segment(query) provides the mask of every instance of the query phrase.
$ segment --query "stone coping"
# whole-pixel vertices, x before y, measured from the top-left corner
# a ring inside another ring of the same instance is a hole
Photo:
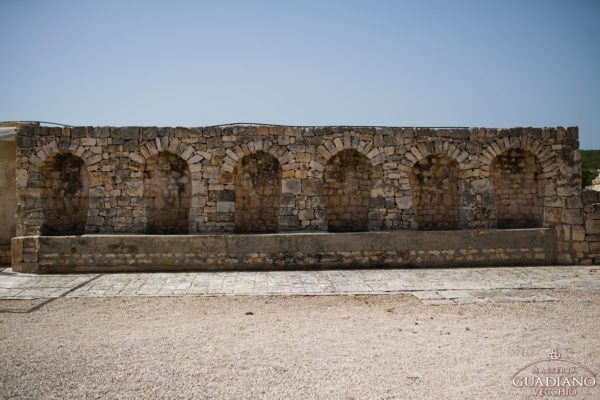
[[[268,234],[127,235],[40,236],[18,237],[12,240],[13,270],[20,272],[91,272],[160,271],[261,270],[398,267],[430,267],[520,265],[548,265],[556,263],[557,248],[555,230],[547,228],[498,230],[492,229],[445,231],[395,231],[338,233],[318,232],[291,232]]]

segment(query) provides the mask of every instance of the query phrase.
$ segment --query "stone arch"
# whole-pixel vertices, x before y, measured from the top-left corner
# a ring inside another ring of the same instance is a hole
[[[23,192],[39,200],[43,218],[39,222],[39,233],[45,235],[72,234],[81,234],[87,232],[87,227],[90,191],[90,176],[92,171],[98,168],[96,164],[102,160],[102,156],[93,152],[86,146],[81,145],[78,140],[71,141],[64,139],[59,140],[53,139],[42,147],[27,160],[32,176],[40,176],[36,184],[27,184],[27,188],[23,188]],[[63,170],[55,164],[57,162],[69,167],[61,172],[67,176],[56,179],[56,174]],[[66,209],[78,211],[69,211],[70,215],[59,215]],[[77,173],[82,184],[73,183],[77,180]],[[18,179],[17,185],[18,189],[21,184]],[[27,189],[37,189],[32,192]],[[79,185],[81,189],[76,189]]]
[[[282,187],[282,170],[281,165],[274,155],[262,150],[244,156],[239,159],[234,169],[235,214],[234,218],[236,231],[244,233],[260,233],[277,232],[279,227],[279,212]]]
[[[46,144],[35,154],[29,160],[33,166],[33,170],[38,170],[42,168],[46,160],[55,155],[63,153],[66,154],[70,154],[81,159],[86,166],[89,172],[96,164],[102,160],[102,155],[91,152],[89,148],[80,144],[76,141],[61,141],[53,140]]]
[[[495,156],[491,163],[489,173],[495,199],[497,228],[529,228],[542,226],[543,218],[543,211],[544,180],[542,177],[543,171],[538,159],[532,152],[518,148],[510,148]]]
[[[558,167],[556,155],[550,146],[545,145],[539,140],[526,135],[518,137],[510,137],[506,136],[496,138],[493,142],[483,149],[480,158],[481,175],[484,177],[490,177],[490,166],[493,160],[499,155],[510,149],[518,149],[529,152],[535,156],[540,165],[542,174],[546,177],[552,176]]]
[[[191,145],[183,142],[176,138],[171,138],[167,136],[158,137],[153,140],[143,142],[140,146],[140,153],[132,152],[129,154],[129,158],[138,163],[143,164],[149,159],[156,156],[161,152],[167,152],[177,156],[183,160],[188,166],[192,174],[200,172],[202,168],[201,164],[203,160],[211,158],[211,154],[207,152],[196,151]]]
[[[342,152],[347,153],[349,152],[364,157],[369,166],[368,179],[370,189],[368,207],[368,227],[359,229],[354,228],[349,230],[379,230],[385,227],[386,210],[387,206],[385,196],[386,187],[382,165],[387,160],[387,154],[383,147],[374,146],[373,140],[364,140],[360,133],[352,130],[347,130],[330,139],[325,139],[316,149],[317,156],[309,163],[307,173],[310,178],[322,179],[325,186],[325,173],[329,163]],[[326,194],[320,200],[327,214],[329,208]],[[327,229],[340,231],[347,228],[332,228],[329,223]]]
[[[433,155],[441,156],[445,156],[453,160],[457,163],[459,173],[462,179],[463,171],[468,168],[465,161],[469,159],[469,155],[466,151],[462,150],[449,141],[443,140],[438,140],[427,143],[422,143],[416,146],[411,147],[405,154],[404,158],[401,162],[404,167],[400,169],[406,174],[407,179],[415,164]]]
[[[279,145],[268,140],[259,140],[261,139],[243,143],[225,151],[225,155],[221,169],[225,173],[232,173],[240,160],[245,157],[254,155],[260,152],[268,154],[275,158],[282,167],[296,162],[295,153],[284,146]]]
[[[409,182],[416,222],[419,229],[431,230],[440,229],[455,229],[459,228],[460,204],[460,189],[459,185],[460,175],[458,161],[446,153],[434,153],[418,159],[413,165],[409,175]]]
[[[383,148],[373,146],[373,141],[364,141],[360,139],[360,135],[353,131],[347,131],[340,137],[324,140],[323,143],[316,148],[317,153],[320,157],[322,162],[312,162],[309,166],[309,175],[314,176],[320,176],[324,169],[325,164],[333,157],[345,150],[353,150],[367,158],[372,166],[383,164],[386,159],[386,154]]]
[[[204,214],[204,209],[208,195],[208,187],[207,180],[203,175],[203,169],[205,165],[209,164],[212,157],[211,153],[194,149],[190,144],[183,142],[177,138],[166,136],[161,136],[151,140],[143,141],[140,145],[139,152],[131,152],[128,157],[142,168],[152,159],[162,152],[170,154],[178,157],[186,164],[189,171],[190,179],[190,200],[188,208],[188,226],[184,233],[193,233],[201,230],[206,221]],[[142,209],[139,211],[147,213],[147,205],[141,204]],[[184,231],[183,226],[176,230]],[[147,223],[151,223],[148,219]],[[147,232],[149,227],[147,224]]]
[[[536,158],[539,168],[537,181],[539,186],[538,191],[538,196],[540,204],[541,221],[534,218],[536,222],[532,222],[519,224],[504,224],[496,218],[496,221],[505,226],[533,226],[531,225],[539,226],[544,224],[543,218],[544,212],[543,206],[544,200],[544,189],[546,185],[551,184],[551,180],[557,173],[559,166],[556,153],[552,150],[551,146],[545,145],[541,141],[526,134],[521,136],[503,136],[495,138],[493,142],[483,149],[482,153],[479,158],[480,164],[480,172],[483,177],[490,178],[491,165],[495,158],[511,149],[520,150],[531,154]],[[490,185],[494,188],[493,178],[491,178]],[[496,212],[498,211],[496,206]]]
[[[61,151],[57,146],[50,151],[38,155],[40,162],[39,169],[41,189],[40,196],[43,218],[40,228],[40,235],[77,235],[84,234],[86,230],[89,202],[89,189],[90,181],[86,163],[82,158],[67,151]]]
[[[146,210],[147,226],[147,234],[185,234],[189,232],[189,215],[191,199],[191,191],[192,185],[189,165],[180,156],[167,151],[159,151],[157,154],[147,159],[144,166],[143,179],[143,190]]]
[[[372,165],[368,158],[355,149],[345,149],[338,152],[327,161],[324,172],[324,192],[326,203],[328,230],[336,232],[367,231],[369,226],[369,207],[372,183],[370,179],[370,173]]]

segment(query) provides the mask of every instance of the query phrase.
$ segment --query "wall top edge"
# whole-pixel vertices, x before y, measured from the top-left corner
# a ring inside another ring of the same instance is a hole
[[[315,136],[340,135],[345,134],[395,136],[406,138],[434,137],[449,137],[459,140],[477,140],[482,138],[505,137],[522,137],[531,136],[544,140],[550,138],[563,142],[571,140],[577,141],[579,137],[579,127],[516,127],[512,128],[458,127],[400,127],[335,125],[325,126],[298,126],[243,124],[226,125],[198,127],[114,126],[68,126],[63,127],[29,126],[18,128],[17,136],[56,136],[76,138],[90,137],[94,138],[109,137],[125,139],[151,139],[157,137],[172,136],[181,138],[198,136],[211,137],[226,137],[229,141],[238,139],[242,137],[263,136],[273,137],[282,136],[310,137]]]
[[[158,241],[166,239],[174,240],[184,238],[191,240],[195,238],[199,240],[214,238],[231,238],[250,237],[257,238],[302,237],[310,237],[308,236],[321,237],[331,236],[338,237],[367,237],[404,236],[408,235],[417,236],[444,236],[449,234],[471,236],[478,236],[503,234],[508,235],[520,234],[524,235],[540,233],[541,234],[546,234],[552,231],[552,228],[544,227],[538,227],[534,228],[503,229],[491,228],[478,228],[454,230],[411,230],[407,229],[374,231],[348,232],[306,231],[288,231],[273,233],[237,233],[223,232],[182,234],[168,235],[119,233],[97,234],[67,235],[58,236],[38,235],[19,236],[12,238],[16,240],[37,239],[66,241],[80,239],[98,239],[102,240],[121,239],[152,239]]]
[[[507,131],[525,129],[566,129],[564,130],[578,129],[578,126],[524,126],[502,127],[466,126],[410,126],[388,125],[290,125],[268,124],[236,123],[228,124],[200,126],[180,126],[182,125],[170,126],[142,125],[124,125],[120,126],[112,125],[65,125],[64,128],[111,128],[115,129],[132,128],[143,128],[174,129],[178,128],[187,129],[231,128],[254,128],[263,127],[286,128],[309,129],[404,129],[427,130],[469,130],[474,129],[503,130]],[[25,127],[34,127],[34,125],[24,126]],[[56,130],[62,127],[54,127]],[[23,127],[14,127],[18,129]]]

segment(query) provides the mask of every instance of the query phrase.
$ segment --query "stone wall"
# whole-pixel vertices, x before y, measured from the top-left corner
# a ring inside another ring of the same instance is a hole
[[[337,232],[368,231],[369,222],[369,212],[371,188],[370,171],[372,167],[367,157],[352,149],[345,149],[330,158],[326,165],[324,173],[324,194],[326,201],[326,215],[329,231]]]
[[[584,256],[580,263],[589,264],[600,264],[600,191],[594,190],[583,190],[583,202],[585,221],[585,232],[577,231],[577,235],[581,236],[585,234],[585,242],[587,246],[584,250]]]
[[[416,222],[419,229],[456,229],[459,225],[459,172],[458,162],[446,155],[435,154],[422,159],[416,163],[410,174],[410,185],[416,217]]]
[[[490,171],[495,197],[498,228],[514,228],[537,227],[542,225],[542,206],[544,190],[544,181],[541,177],[541,168],[534,155],[529,152],[518,149],[511,149],[495,158],[490,167]]]
[[[17,205],[15,172],[16,154],[16,145],[14,140],[0,140],[0,266],[5,266],[11,264],[10,248],[11,238],[15,236],[16,227],[15,226],[15,216]]]
[[[230,210],[234,205],[236,232],[243,233],[277,232],[279,225],[279,214],[281,190],[281,166],[277,159],[270,154],[263,151],[260,151],[252,155],[245,157],[239,160],[234,171],[234,191],[235,203],[230,204]]]
[[[8,245],[4,244],[5,245],[0,245],[0,266],[10,266],[11,264],[11,246],[9,243]]]
[[[0,249],[7,246],[10,247],[11,238],[15,235],[15,216],[17,205],[15,169],[16,159],[16,145],[14,140],[0,140]],[[0,250],[0,265],[2,265],[2,254]]]
[[[50,156],[43,164],[40,169],[39,186],[41,193],[41,210],[43,214],[43,222],[40,228],[42,235],[82,234],[86,232],[89,200],[89,179],[87,169],[82,159],[67,153],[61,153]]]
[[[180,157],[174,154],[166,152],[161,152],[148,159],[145,165],[143,186],[134,189],[144,194],[146,214],[136,213],[140,224],[147,223],[147,232],[151,234],[183,234],[188,233],[190,200],[191,196],[191,180],[190,173],[187,163]]]
[[[43,172],[57,156],[68,154],[82,161],[89,179],[87,221],[84,229],[88,233],[146,233],[172,223],[177,229],[164,228],[168,231],[183,231],[183,220],[187,212],[187,233],[222,233],[240,231],[257,231],[259,226],[266,226],[265,231],[351,231],[367,229],[371,231],[428,229],[478,229],[533,225],[552,228],[556,236],[558,263],[574,263],[581,259],[588,248],[583,233],[583,211],[577,128],[447,129],[357,127],[298,127],[236,125],[200,128],[112,127],[80,127],[66,128],[22,127],[17,135],[17,236],[39,235],[48,223],[48,209],[53,195],[44,189]],[[170,168],[159,178],[149,177],[157,158],[168,154]],[[513,171],[510,164],[515,157],[521,157],[519,174]],[[164,220],[157,220],[160,210],[173,209],[177,209]],[[164,184],[170,188],[160,201],[156,189]],[[266,178],[266,170],[279,171],[277,163],[281,171],[281,184],[277,173]],[[262,161],[266,155],[276,161]],[[519,185],[510,183],[517,176]],[[515,202],[507,203],[515,195]]]

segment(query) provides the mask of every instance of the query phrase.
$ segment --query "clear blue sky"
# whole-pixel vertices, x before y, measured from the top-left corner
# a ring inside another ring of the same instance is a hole
[[[120,125],[198,126],[235,122],[256,122],[310,125],[334,124],[424,126],[456,125],[494,127],[579,125],[582,148],[600,148],[600,1],[571,0],[465,1],[212,1],[64,1],[0,0],[0,85],[0,120],[47,120],[71,124]]]

